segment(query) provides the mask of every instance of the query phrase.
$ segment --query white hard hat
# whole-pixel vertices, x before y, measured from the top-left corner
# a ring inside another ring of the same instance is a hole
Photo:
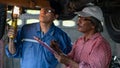
[[[82,11],[76,12],[74,13],[77,14],[79,16],[85,17],[89,17],[90,16],[94,17],[99,20],[99,21],[104,22],[104,19],[102,10],[97,6],[87,6],[89,7],[85,7]]]

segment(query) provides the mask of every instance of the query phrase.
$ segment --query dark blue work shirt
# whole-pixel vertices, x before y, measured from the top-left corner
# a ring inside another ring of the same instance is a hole
[[[16,49],[16,53],[13,55],[8,51],[8,47],[6,47],[6,53],[8,57],[20,58],[21,66],[21,68],[55,68],[58,62],[55,58],[53,54],[46,48],[44,47],[35,40],[34,40],[33,36],[35,36],[41,39],[41,40],[49,45],[50,45],[50,41],[52,40],[56,40],[59,44],[60,49],[65,53],[66,53],[66,54],[70,52],[72,46],[71,45],[71,41],[67,34],[59,28],[57,27],[53,24],[52,24],[50,28],[46,34],[43,34],[40,28],[40,24],[38,23],[33,23],[35,24],[30,24],[24,25],[20,31],[19,31],[17,36],[16,39],[15,45]]]

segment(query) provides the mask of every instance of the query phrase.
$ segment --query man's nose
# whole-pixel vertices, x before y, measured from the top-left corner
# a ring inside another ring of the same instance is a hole
[[[46,14],[47,12],[47,11],[43,9],[39,12],[42,13]]]
[[[45,14],[46,13],[43,9],[42,11],[39,12]]]

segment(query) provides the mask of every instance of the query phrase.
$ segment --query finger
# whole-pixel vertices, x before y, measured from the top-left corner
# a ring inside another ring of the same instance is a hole
[[[55,58],[59,59],[58,58],[61,56],[59,54],[55,53],[54,54]]]
[[[14,30],[12,29],[10,29],[7,34],[9,36],[7,37],[13,36],[17,35],[16,34]]]
[[[51,40],[50,45],[50,47],[54,48],[55,44],[54,45],[54,40]]]

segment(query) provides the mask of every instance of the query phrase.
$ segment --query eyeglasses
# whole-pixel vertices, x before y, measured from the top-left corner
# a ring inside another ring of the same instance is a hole
[[[55,11],[51,9],[43,8],[40,10],[43,11],[47,13],[55,13]]]

